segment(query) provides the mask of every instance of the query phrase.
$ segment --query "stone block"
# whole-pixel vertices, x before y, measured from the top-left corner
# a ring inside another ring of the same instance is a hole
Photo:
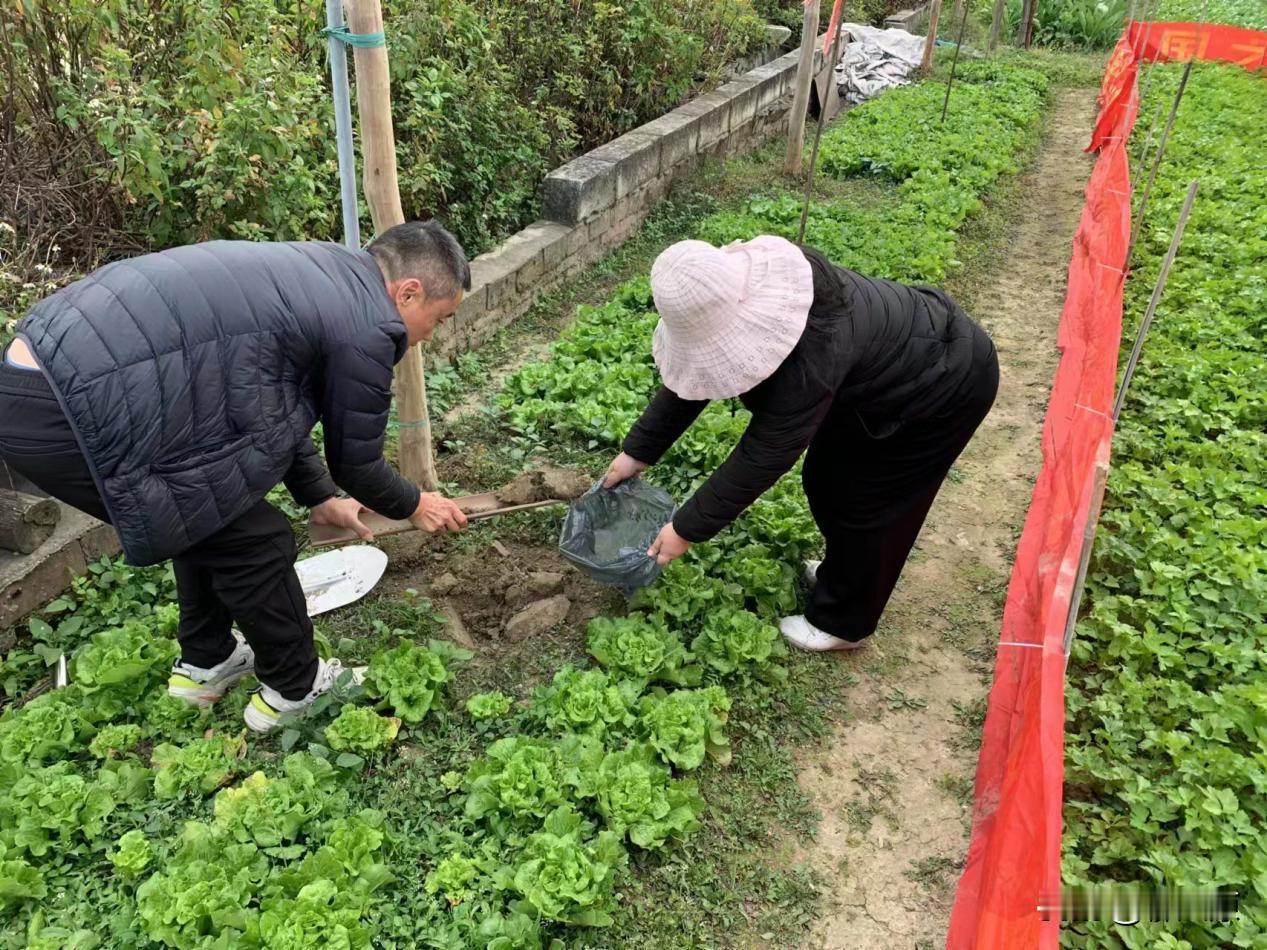
[[[754,80],[746,76],[723,85],[717,90],[718,94],[726,98],[730,104],[730,121],[729,126],[731,130],[751,120],[756,115],[760,85]]]
[[[586,157],[614,165],[616,178],[615,196],[617,200],[634,191],[642,184],[659,174],[661,155],[661,140],[659,136],[635,129],[588,153]]]
[[[599,213],[586,222],[590,242],[601,240],[604,234],[620,219],[614,207]]]
[[[772,63],[749,72],[745,78],[753,81],[757,86],[757,94],[755,111],[760,112],[772,107],[783,95],[782,82],[782,72],[779,67]]]
[[[661,143],[660,176],[665,174],[694,155],[698,147],[700,115],[677,109],[640,127],[637,131],[658,137]]]
[[[616,199],[616,169],[612,163],[595,159],[589,155],[584,155],[550,172],[542,184],[542,199],[543,215],[546,219],[566,224],[574,224],[611,205]]]
[[[704,152],[728,135],[731,118],[731,99],[717,90],[695,100],[690,105],[699,109],[699,132],[696,154]]]

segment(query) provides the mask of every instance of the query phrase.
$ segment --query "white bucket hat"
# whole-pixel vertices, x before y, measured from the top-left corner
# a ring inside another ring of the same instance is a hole
[[[658,256],[651,269],[651,289],[660,318],[654,334],[652,353],[666,387],[685,400],[728,399],[748,391],[773,374],[795,347],[805,327],[813,298],[813,278],[810,264],[796,244],[777,236],[761,236],[720,249],[704,241],[688,240],[673,244]]]

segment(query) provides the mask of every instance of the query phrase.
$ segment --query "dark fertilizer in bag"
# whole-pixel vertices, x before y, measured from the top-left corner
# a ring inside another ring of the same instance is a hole
[[[676,503],[668,493],[635,477],[607,490],[598,483],[571,505],[563,523],[559,547],[561,554],[591,579],[620,589],[628,595],[654,582],[663,569],[647,551],[663,527],[671,520],[677,509]]]

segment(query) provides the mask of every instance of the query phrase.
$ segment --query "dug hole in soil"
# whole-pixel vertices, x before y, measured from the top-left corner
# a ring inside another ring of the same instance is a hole
[[[562,625],[581,627],[596,616],[620,610],[624,600],[617,592],[589,580],[564,559],[553,545],[496,540],[478,550],[453,553],[443,539],[417,532],[383,540],[391,560],[382,590],[384,597],[411,587],[425,593],[439,611],[448,617],[451,637],[468,647],[490,652],[540,636]],[[524,472],[495,493],[502,505],[521,505],[551,499],[572,500],[588,491],[594,482],[586,474],[549,466]]]

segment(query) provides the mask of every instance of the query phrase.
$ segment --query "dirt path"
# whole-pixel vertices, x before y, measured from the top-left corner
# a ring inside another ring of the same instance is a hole
[[[917,950],[944,946],[954,889],[966,850],[976,751],[1011,558],[1040,460],[1040,431],[1056,357],[1055,341],[1073,235],[1079,218],[1090,161],[1081,151],[1094,118],[1093,91],[1065,89],[1058,94],[1037,163],[1022,177],[1020,220],[993,280],[978,292],[973,311],[997,342],[1002,365],[1001,390],[992,412],[958,464],[934,508],[872,648],[838,660],[853,667],[849,695],[855,717],[804,761],[799,781],[823,815],[817,842],[804,856],[829,880],[827,906],[815,932],[802,946],[818,948]]]

